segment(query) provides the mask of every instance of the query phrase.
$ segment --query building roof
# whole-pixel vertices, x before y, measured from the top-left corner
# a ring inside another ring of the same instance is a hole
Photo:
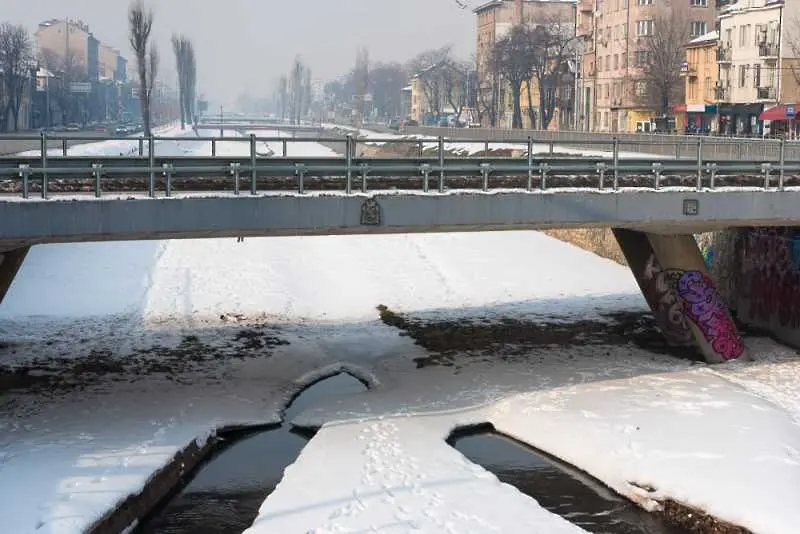
[[[695,38],[689,41],[688,46],[700,45],[705,45],[713,43],[719,40],[719,32],[715,30]]]
[[[497,7],[499,7],[507,3],[511,3],[513,0],[491,0],[473,9],[473,13],[477,14],[484,11]],[[521,0],[525,3],[560,3],[575,4],[577,0]]]

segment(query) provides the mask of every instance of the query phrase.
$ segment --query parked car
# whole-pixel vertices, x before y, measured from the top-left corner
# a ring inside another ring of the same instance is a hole
[[[66,131],[69,132],[77,132],[81,131],[81,128],[79,124],[75,123],[71,123],[66,126]]]
[[[410,119],[405,122],[405,126],[411,126],[415,127],[419,126],[419,122],[416,120]]]
[[[115,134],[118,135],[125,135],[129,133],[127,127],[125,126],[118,126],[115,130]]]

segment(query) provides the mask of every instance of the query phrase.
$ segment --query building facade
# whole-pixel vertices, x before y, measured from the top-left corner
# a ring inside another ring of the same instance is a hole
[[[719,14],[720,37],[718,57],[719,71],[719,125],[721,133],[732,135],[757,136],[788,130],[796,130],[795,119],[786,115],[787,106],[797,103],[800,72],[796,68],[798,61],[797,47],[793,46],[794,33],[792,27],[800,18],[800,3],[795,0],[750,0],[727,5]]]
[[[717,94],[719,68],[717,63],[718,51],[718,32],[714,31],[692,40],[686,45],[686,60],[682,67],[682,74],[685,78],[685,103],[677,106],[675,110],[678,117],[678,131],[707,134],[718,131]]]
[[[506,85],[493,60],[495,44],[509,34],[511,28],[517,25],[556,24],[575,28],[576,6],[574,0],[492,0],[474,9],[477,21],[476,65],[477,73],[477,108],[483,108],[479,113],[482,126],[510,127],[512,118],[511,99]],[[521,99],[523,120],[526,127],[531,127],[527,95],[523,95]],[[538,84],[532,82],[531,89],[538,88]],[[538,103],[538,93],[533,100]],[[557,117],[562,118],[562,113],[558,112]],[[527,94],[527,83],[523,89]]]
[[[660,102],[654,102],[644,71],[645,67],[653,62],[650,40],[661,40],[676,32],[673,25],[677,22],[688,25],[686,32],[690,38],[701,37],[714,29],[716,14],[716,0],[578,0],[577,34],[583,38],[581,76],[582,110],[580,120],[582,129],[590,131],[618,132],[652,132],[663,107]],[[675,42],[671,46],[682,48],[685,42]],[[681,93],[673,104],[684,101]],[[665,72],[664,77],[679,74]],[[679,81],[675,81],[677,88],[682,89]]]

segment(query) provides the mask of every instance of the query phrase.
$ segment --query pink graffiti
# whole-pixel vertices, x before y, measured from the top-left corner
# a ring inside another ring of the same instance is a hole
[[[683,300],[685,313],[693,320],[713,349],[718,354],[726,361],[736,359],[742,356],[744,352],[744,345],[730,316],[727,308],[717,291],[713,281],[706,275],[697,271],[688,271],[683,273],[678,281],[678,294]]]

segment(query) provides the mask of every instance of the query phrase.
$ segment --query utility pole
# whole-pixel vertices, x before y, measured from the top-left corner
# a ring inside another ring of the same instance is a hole
[[[575,57],[574,91],[573,100],[573,131],[577,131],[579,122],[578,117],[580,107],[579,106],[579,81],[581,69],[580,58],[580,46],[576,46]]]

